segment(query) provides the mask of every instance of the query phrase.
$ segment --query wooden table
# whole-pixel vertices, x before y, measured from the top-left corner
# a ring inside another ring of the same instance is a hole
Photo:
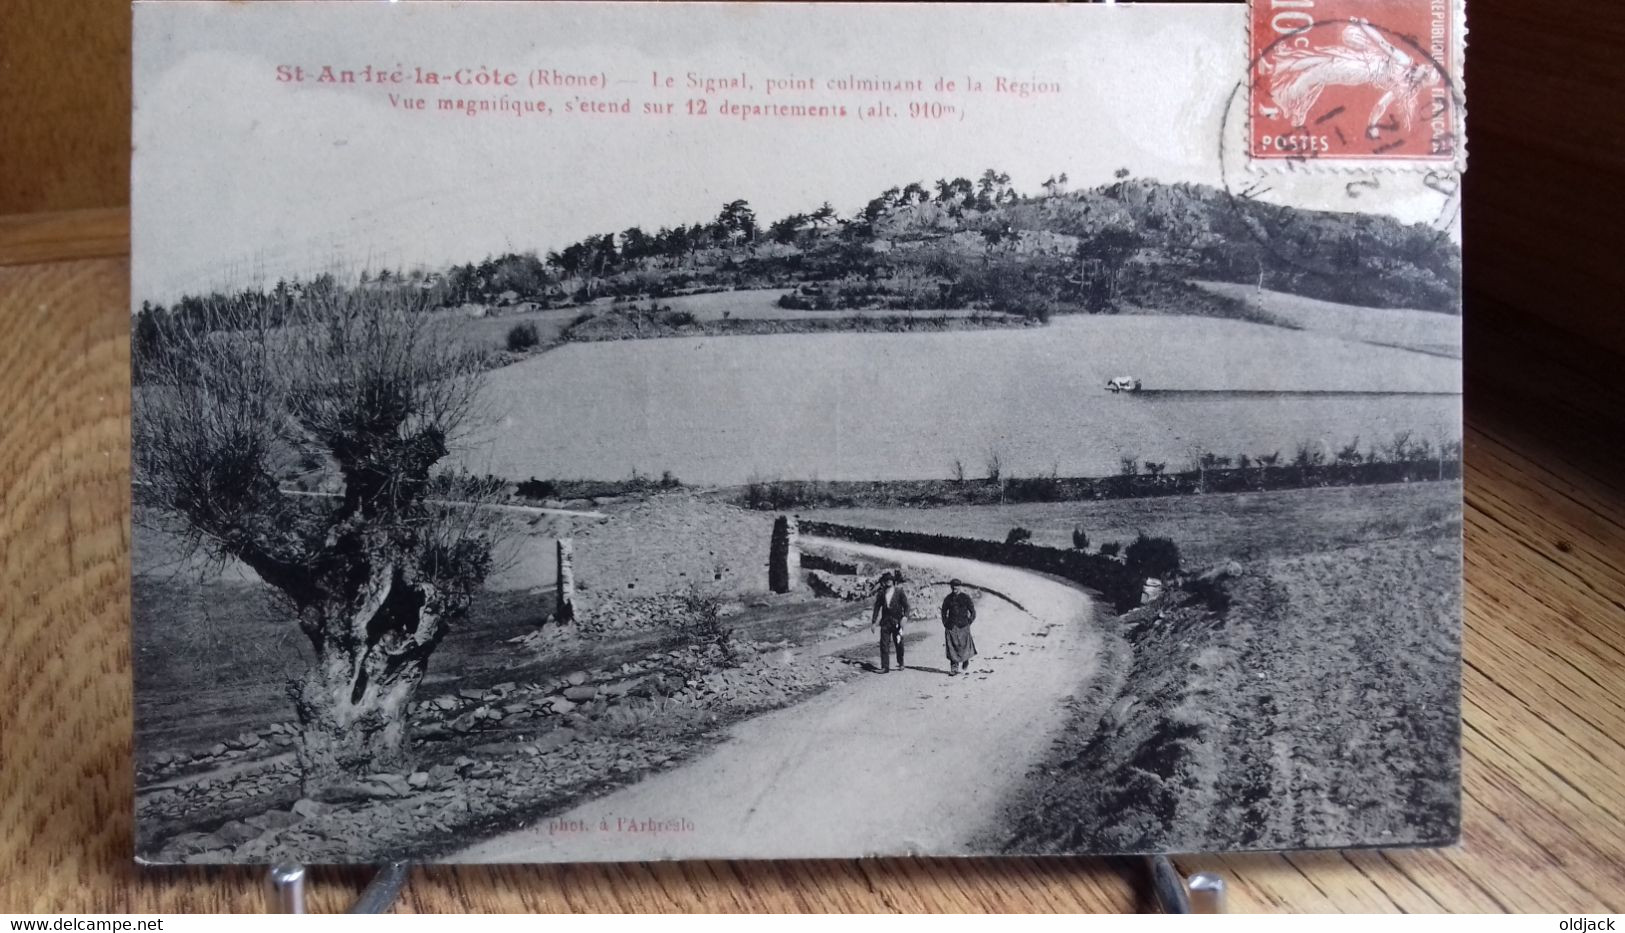
[[[1465,831],[1460,849],[1178,859],[1181,870],[1218,869],[1230,878],[1233,910],[1414,910],[1625,911],[1625,714],[1619,694],[1625,635],[1625,505],[1619,461],[1621,368],[1600,351],[1589,357],[1562,336],[1500,313],[1494,302],[1469,299],[1466,514]],[[119,210],[0,219],[0,574],[0,685],[0,754],[7,786],[0,802],[0,911],[250,911],[262,908],[262,873],[254,869],[140,869],[132,863],[128,285],[126,218]],[[1050,858],[1029,860],[905,860],[424,869],[416,873],[400,909],[426,911],[696,910],[1115,911],[1145,909],[1148,895],[1138,864],[1124,861]],[[312,910],[340,910],[358,891],[364,872],[317,870],[311,892]]]

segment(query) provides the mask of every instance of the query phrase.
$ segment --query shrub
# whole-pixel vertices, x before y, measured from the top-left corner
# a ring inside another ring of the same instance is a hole
[[[1062,500],[1061,485],[1058,477],[1053,471],[1050,475],[1027,478],[1011,478],[1008,482],[1005,492],[1008,501],[1019,502],[1048,502]]]
[[[768,479],[753,475],[747,482],[744,495],[746,507],[750,509],[780,511],[808,506],[816,503],[817,483],[811,482]]]
[[[523,498],[538,500],[558,497],[558,487],[556,483],[531,477],[530,479],[516,484],[516,494]]]
[[[1306,441],[1297,446],[1292,464],[1301,469],[1321,465],[1325,460],[1324,452],[1312,444]]]
[[[1082,551],[1087,549],[1089,545],[1089,539],[1081,526],[1075,526],[1072,535],[1072,545],[1074,549]]]
[[[507,482],[490,474],[479,476],[461,470],[444,470],[430,477],[427,490],[431,495],[452,500],[494,501],[505,497]]]
[[[1359,449],[1360,437],[1356,436],[1351,442],[1339,450],[1335,456],[1335,462],[1341,465],[1359,464],[1362,459]]]
[[[1031,531],[1025,528],[1017,526],[1010,529],[1005,542],[1008,545],[1013,545],[1030,543],[1032,536]]]
[[[1117,542],[1106,542],[1101,544],[1098,551],[1099,555],[1107,557],[1115,557],[1119,552],[1122,546]]]
[[[744,500],[747,508],[755,510],[764,510],[770,508],[770,485],[769,481],[753,475],[747,482],[744,493]]]
[[[1165,579],[1176,575],[1180,568],[1179,548],[1171,539],[1163,537],[1149,537],[1141,533],[1124,551],[1127,566],[1138,577],[1151,577]]]
[[[522,352],[538,346],[540,342],[539,335],[535,325],[529,322],[522,322],[514,325],[508,332],[506,340],[508,350],[514,352]]]
[[[681,595],[682,609],[676,623],[678,630],[694,646],[704,649],[714,649],[719,653],[722,664],[727,667],[735,667],[739,662],[738,647],[733,638],[733,629],[723,623],[721,614],[722,602],[720,597],[713,593],[705,592],[696,586],[692,586]]]

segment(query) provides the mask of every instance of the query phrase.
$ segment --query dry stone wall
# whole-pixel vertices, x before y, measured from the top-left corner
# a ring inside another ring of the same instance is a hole
[[[1144,581],[1135,577],[1123,564],[1114,558],[1023,543],[1009,544],[997,541],[918,532],[869,528],[803,520],[799,525],[803,533],[884,547],[963,558],[1033,570],[1063,578],[1097,591],[1120,610],[1139,603]]]

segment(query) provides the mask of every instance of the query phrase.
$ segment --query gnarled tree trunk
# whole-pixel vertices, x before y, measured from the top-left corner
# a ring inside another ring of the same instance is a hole
[[[332,788],[371,773],[405,771],[410,763],[407,729],[406,707],[427,665],[417,663],[407,675],[382,688],[371,684],[355,699],[354,667],[348,658],[336,654],[319,660],[305,676],[289,685],[302,733],[297,747],[305,796],[319,797]]]
[[[289,685],[301,728],[298,750],[305,796],[320,797],[332,789],[369,774],[406,771],[411,765],[408,730],[408,706],[427,670],[427,661],[443,635],[444,603],[431,583],[409,582],[394,566],[380,567],[355,604],[343,611],[307,615],[302,625],[316,650],[317,660],[305,676]]]

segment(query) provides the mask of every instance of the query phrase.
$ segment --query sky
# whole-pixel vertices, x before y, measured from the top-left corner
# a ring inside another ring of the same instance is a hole
[[[172,300],[185,292],[254,286],[328,270],[438,268],[509,251],[548,251],[591,234],[707,220],[728,200],[746,198],[764,222],[829,201],[845,216],[887,187],[1000,168],[1026,193],[1063,171],[1076,188],[1108,181],[1117,168],[1164,181],[1227,182],[1220,150],[1241,132],[1236,88],[1247,72],[1245,7],[1238,5],[641,4],[351,3],[141,3],[135,13],[132,303]],[[434,111],[437,96],[542,97],[524,85],[510,90],[335,85],[277,81],[278,66],[359,69],[366,65],[437,71],[493,69],[525,76],[534,68],[606,76],[607,88],[548,95],[555,109],[574,96],[600,100],[707,100],[707,116],[453,114]],[[842,103],[855,110],[883,101],[900,110],[914,99],[955,103],[959,111],[946,120],[743,120],[719,114],[721,102]],[[764,94],[767,79],[811,78],[819,85],[843,76],[924,80],[926,94]],[[1430,222],[1442,211],[1439,193],[1413,183],[1363,192],[1359,207]],[[1301,175],[1273,179],[1269,197],[1304,206],[1347,209],[1343,181]],[[689,73],[719,78],[744,73],[756,90],[689,93],[683,86]],[[991,92],[994,77],[1059,84],[1060,93],[1022,97]],[[984,94],[931,92],[938,76],[963,84],[967,75],[984,81]],[[427,114],[393,107],[390,92],[429,97]],[[651,89],[654,72],[678,79],[673,91]]]

